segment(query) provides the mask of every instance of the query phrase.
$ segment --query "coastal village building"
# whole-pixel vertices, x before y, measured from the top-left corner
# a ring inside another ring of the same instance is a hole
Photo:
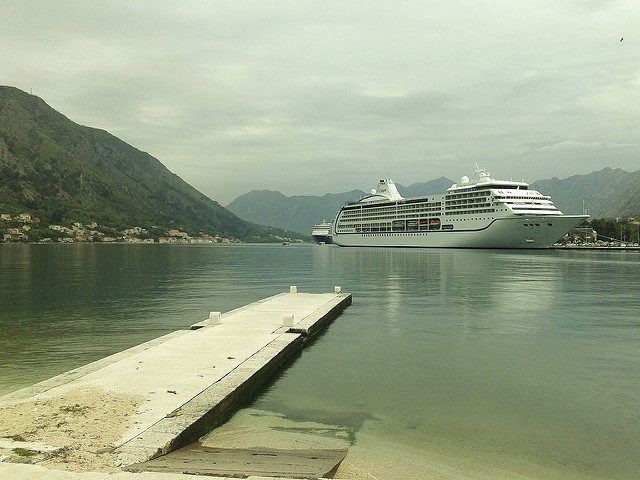
[[[49,229],[63,233],[71,234],[73,231],[72,229],[59,225],[49,225]]]
[[[47,225],[48,229],[59,234],[51,237],[43,237],[39,234],[30,239],[31,231],[36,227],[32,224],[39,222],[39,218],[25,212],[13,218],[10,214],[4,213],[0,215],[0,220],[7,222],[22,222],[20,227],[9,224],[4,232],[0,230],[0,241],[9,242],[23,242],[31,240],[43,243],[54,241],[62,243],[85,242],[99,242],[112,243],[116,242],[131,243],[156,243],[155,239],[150,237],[147,229],[137,226],[125,229],[116,238],[96,229],[107,229],[113,231],[111,226],[100,226],[95,222],[84,225],[80,222],[73,222],[70,227],[54,224]],[[234,238],[223,238],[219,236],[214,236],[200,232],[197,237],[190,237],[188,233],[177,229],[172,229],[165,232],[164,236],[158,238],[158,243],[189,244],[236,243],[241,242]],[[156,230],[161,227],[152,227]]]
[[[149,232],[145,229],[140,227],[132,227],[134,228],[127,229],[123,232],[127,235],[135,235],[146,234]]]
[[[597,242],[598,237],[596,231],[589,227],[575,227],[568,232],[564,238],[574,243],[593,243]]]
[[[176,237],[188,238],[188,234],[186,232],[182,232],[178,230],[172,229],[167,232],[169,236]]]

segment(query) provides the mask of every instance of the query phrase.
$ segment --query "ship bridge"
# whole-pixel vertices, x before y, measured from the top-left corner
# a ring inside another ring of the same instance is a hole
[[[453,184],[447,191],[445,198],[445,211],[447,215],[458,215],[495,214],[499,216],[512,215],[563,215],[553,203],[550,197],[546,196],[535,190],[531,190],[526,182],[499,180],[494,180],[483,166],[479,166],[476,162],[475,167],[476,180],[472,181],[464,175],[459,183]]]

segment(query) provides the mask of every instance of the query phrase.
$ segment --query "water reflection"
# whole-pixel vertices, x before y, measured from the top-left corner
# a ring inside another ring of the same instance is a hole
[[[354,294],[354,304],[286,370],[253,406],[296,419],[300,412],[313,412],[324,419],[349,417],[363,419],[369,445],[392,438],[396,447],[459,461],[467,457],[471,465],[504,465],[509,472],[526,472],[530,478],[557,478],[570,472],[579,478],[629,478],[640,469],[640,417],[640,254],[591,252],[552,252],[340,248],[329,246],[240,246],[0,245],[0,391],[17,388],[200,320],[211,310],[225,311],[296,285],[303,291],[329,291],[337,284]]]

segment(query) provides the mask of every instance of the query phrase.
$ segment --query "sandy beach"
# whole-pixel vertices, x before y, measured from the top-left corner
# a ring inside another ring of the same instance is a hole
[[[95,388],[82,388],[66,392],[61,397],[50,397],[42,395],[33,400],[0,406],[0,437],[18,442],[33,442],[58,449],[52,452],[26,452],[18,448],[0,448],[0,460],[5,461],[39,464],[61,469],[112,472],[118,471],[116,464],[116,455],[112,453],[112,447],[133,424],[136,411],[143,401],[142,397],[114,393]]]

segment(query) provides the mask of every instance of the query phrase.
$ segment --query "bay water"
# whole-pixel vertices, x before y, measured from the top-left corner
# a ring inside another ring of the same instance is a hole
[[[7,393],[204,319],[210,310],[226,311],[298,285],[299,291],[328,292],[336,285],[353,294],[353,303],[247,407],[250,412],[266,412],[295,422],[312,421],[347,428],[353,444],[342,472],[361,478],[638,478],[640,470],[640,254],[620,252],[341,248],[332,246],[282,245],[0,245],[0,394]],[[260,414],[240,416],[255,422],[259,426]]]

